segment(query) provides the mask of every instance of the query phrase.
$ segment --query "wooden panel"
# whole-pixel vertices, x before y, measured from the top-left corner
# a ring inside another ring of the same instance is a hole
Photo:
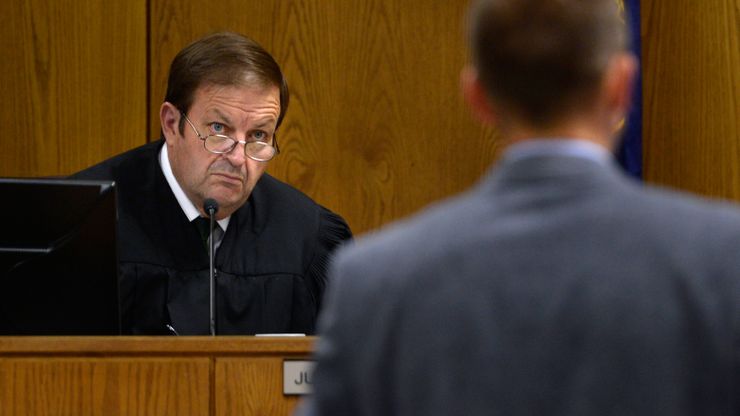
[[[27,176],[68,174],[146,141],[146,94],[147,82],[146,59],[146,0],[33,0],[15,1],[0,1],[0,13],[4,23],[0,27],[0,82],[3,98],[0,102],[0,125],[3,129],[0,150],[0,176]]]
[[[78,355],[82,352],[96,356],[111,355],[168,356],[166,357],[203,355],[224,356],[247,356],[278,355],[305,356],[311,352],[315,337],[265,337],[243,336],[214,337],[194,336],[167,337],[145,336],[127,336],[123,337],[91,336],[59,337],[49,336],[0,336],[0,357],[15,356],[57,356]]]
[[[235,415],[254,416],[267,416],[290,415],[297,404],[299,396],[283,396],[282,363],[284,359],[277,357],[264,357],[266,358],[236,359],[229,358],[216,360],[215,396],[215,416]]]
[[[708,195],[740,200],[740,42],[740,11],[737,0],[717,0],[700,2],[689,0],[656,0],[642,2],[644,100],[643,133],[645,177],[647,181],[665,184]]]
[[[46,358],[18,359],[0,359],[0,416],[61,415],[209,415],[209,376],[210,360],[206,358],[194,359]]]
[[[476,124],[465,108],[458,90],[459,72],[465,61],[463,26],[464,2],[429,2],[422,0],[334,0],[320,1],[302,0],[222,1],[217,8],[202,0],[152,0],[150,53],[152,64],[150,135],[157,135],[159,130],[157,110],[163,99],[169,62],[184,45],[206,33],[218,30],[233,30],[252,36],[272,53],[285,71],[292,92],[289,113],[279,132],[281,153],[270,165],[269,172],[295,186],[345,217],[357,234],[408,214],[435,200],[459,192],[472,184],[492,162],[498,151],[493,131]]]
[[[309,357],[315,337],[140,337],[0,337],[0,416],[31,415],[180,415],[253,414],[274,416],[290,414],[298,399],[282,396],[282,359]]]

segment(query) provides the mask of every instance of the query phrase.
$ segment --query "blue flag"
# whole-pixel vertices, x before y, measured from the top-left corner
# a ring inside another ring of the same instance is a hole
[[[622,133],[622,141],[616,150],[616,157],[622,167],[631,175],[637,178],[642,178],[642,84],[641,73],[639,69],[635,81],[631,110],[628,115]],[[629,27],[631,38],[631,49],[637,58],[641,61],[640,27],[640,0],[617,0],[624,13],[625,22]]]

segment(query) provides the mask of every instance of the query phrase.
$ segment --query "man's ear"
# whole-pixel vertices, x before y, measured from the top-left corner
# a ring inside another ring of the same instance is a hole
[[[631,53],[623,53],[614,57],[609,64],[605,77],[603,87],[603,92],[607,109],[611,113],[615,123],[622,119],[627,113],[632,102],[633,85],[638,69],[639,71],[637,60]]]
[[[180,137],[179,126],[180,119],[182,116],[177,108],[172,104],[165,101],[160,108],[160,122],[163,134],[167,142],[171,142]]]
[[[476,117],[482,122],[486,124],[493,124],[496,120],[496,113],[494,108],[479,77],[478,72],[473,66],[466,66],[461,72],[460,76],[461,88],[464,98]]]

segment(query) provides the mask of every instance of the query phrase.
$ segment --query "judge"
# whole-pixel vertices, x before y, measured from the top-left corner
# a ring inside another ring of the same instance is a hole
[[[289,99],[287,84],[277,63],[263,48],[249,38],[233,33],[217,33],[200,39],[183,49],[171,63],[165,100],[160,109],[161,139],[114,157],[76,174],[72,178],[116,180],[118,192],[118,223],[122,332],[128,334],[208,334],[210,325],[208,227],[203,208],[204,200],[211,198],[219,204],[214,231],[216,282],[216,330],[217,334],[312,333],[326,283],[326,266],[332,251],[352,234],[344,220],[297,190],[265,173],[268,162],[278,153],[276,131],[284,117]]]

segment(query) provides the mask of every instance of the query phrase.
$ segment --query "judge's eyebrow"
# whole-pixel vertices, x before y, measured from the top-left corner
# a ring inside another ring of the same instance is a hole
[[[264,129],[271,128],[275,123],[275,117],[270,117],[259,121],[251,128],[254,129]],[[224,124],[225,124],[231,127],[234,126],[229,116],[221,111],[217,107],[212,110],[216,115],[216,116],[223,120]]]
[[[223,123],[232,126],[233,124],[229,116],[222,112],[217,108],[213,109],[213,111],[216,115],[219,118],[225,122]]]

